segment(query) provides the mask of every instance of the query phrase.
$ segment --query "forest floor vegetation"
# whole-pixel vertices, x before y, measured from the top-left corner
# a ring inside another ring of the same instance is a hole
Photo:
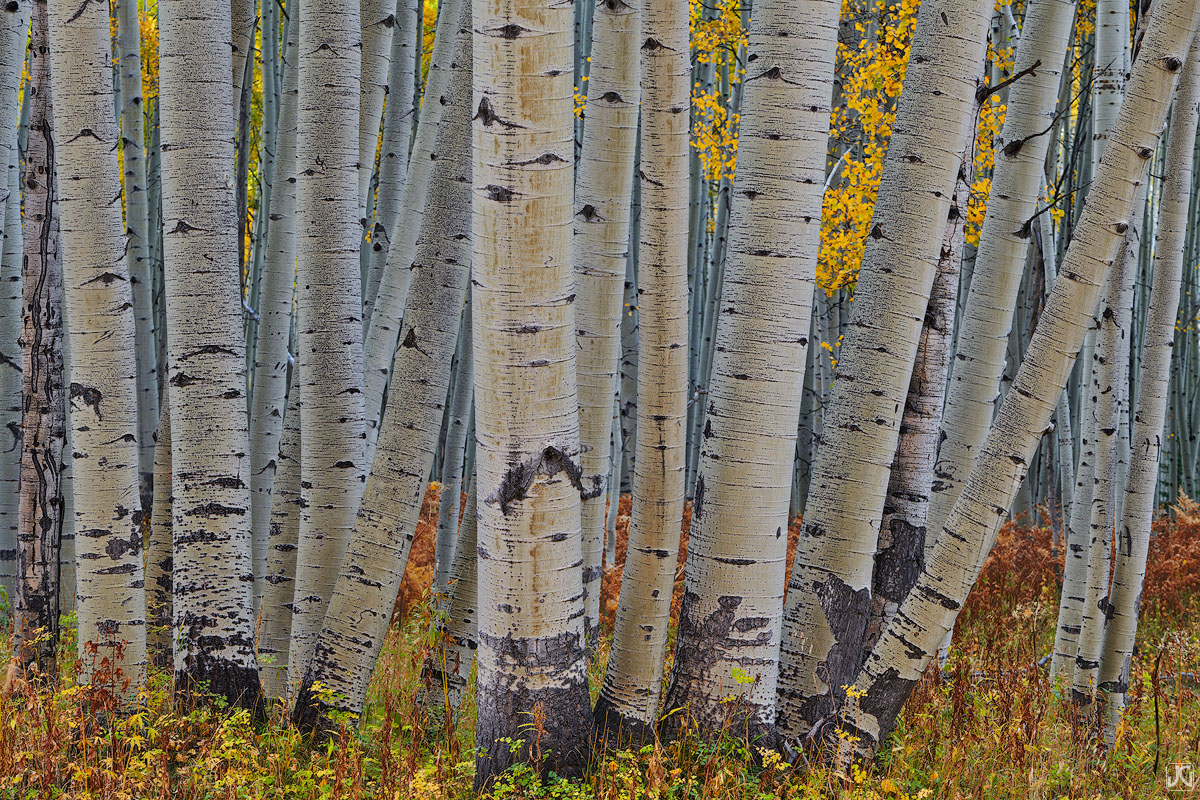
[[[896,729],[871,768],[842,777],[819,767],[803,769],[739,736],[736,728],[703,738],[687,726],[680,740],[599,755],[582,782],[539,777],[530,766],[511,769],[487,795],[498,799],[613,800],[749,800],[838,797],[859,800],[957,800],[961,798],[1141,798],[1200,796],[1200,506],[1184,498],[1155,523],[1128,707],[1112,750],[1102,750],[1095,728],[1078,722],[1063,687],[1051,685],[1043,661],[1053,642],[1060,566],[1047,527],[1007,524],[956,627],[955,642],[944,669],[932,667],[911,697]],[[73,619],[66,619],[56,682],[9,671],[0,694],[0,799],[17,798],[325,798],[341,800],[474,797],[474,697],[469,691],[456,724],[432,717],[420,707],[422,664],[436,643],[429,634],[435,613],[428,597],[437,502],[436,487],[427,498],[391,634],[375,674],[365,718],[357,729],[343,718],[334,737],[319,744],[289,726],[278,708],[265,724],[216,700],[183,710],[171,699],[168,670],[153,669],[137,713],[115,715],[104,687],[78,686]],[[628,497],[621,500],[616,565],[605,574],[603,608],[615,609],[628,520]],[[608,644],[603,639],[590,669],[594,692],[602,679]],[[0,656],[7,664],[12,637],[0,633]]]

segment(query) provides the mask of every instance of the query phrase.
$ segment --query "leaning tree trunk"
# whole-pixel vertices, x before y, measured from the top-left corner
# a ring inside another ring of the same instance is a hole
[[[641,25],[641,1],[599,0],[595,4],[582,150],[575,187],[573,254],[576,286],[577,355],[582,479],[585,487],[581,510],[584,563],[585,621],[590,646],[598,638],[601,568],[611,450],[612,406],[618,380],[624,279],[628,257],[630,212],[640,103],[639,56]],[[620,494],[611,495],[614,509]]]
[[[824,438],[815,458],[802,532],[792,570],[784,616],[778,719],[783,734],[796,737],[831,710],[861,663],[862,640],[870,608],[873,558],[904,406],[961,156],[972,133],[992,5],[985,1],[928,0],[920,6],[907,72],[856,288],[853,315],[840,351],[823,423]]]
[[[1032,231],[1028,221],[1034,213],[1042,183],[1046,153],[1053,133],[1060,80],[1074,16],[1075,0],[1033,0],[1027,10],[1013,70],[1019,77],[1009,89],[1005,123],[995,143],[995,164],[987,210],[958,336],[954,367],[941,426],[945,436],[939,446],[926,529],[936,535],[953,505],[994,417],[997,397],[1006,362],[1006,350]]]
[[[63,285],[56,161],[58,125],[52,125],[51,65],[48,12],[45,0],[34,0],[29,69],[30,116],[25,175],[25,221],[21,350],[22,354],[22,392],[20,494],[16,543],[17,589],[14,599],[14,649],[23,664],[35,666],[53,679],[59,626],[58,557],[63,521],[63,499],[61,479],[65,433],[63,366]],[[55,36],[58,49],[68,50],[63,39]],[[68,170],[79,167],[77,163],[64,166]]]
[[[66,0],[50,2],[55,119],[67,316],[73,494],[80,654],[94,681],[112,680],[110,688],[128,705],[135,703],[146,676],[146,641],[142,541],[142,514],[139,504],[139,465],[136,331],[120,206],[112,200],[120,195],[117,127],[112,98],[112,62],[107,8],[101,5],[73,6]],[[111,671],[105,675],[105,658]]]
[[[19,88],[25,57],[31,10],[30,0],[20,0],[0,8],[0,165],[0,192],[3,196],[3,256],[0,260],[0,590],[12,600],[15,595],[16,542],[21,452],[22,380],[19,338],[22,330],[21,239],[21,193],[19,183],[18,117],[20,113]]]
[[[774,722],[791,488],[818,249],[839,4],[831,0],[759,0],[751,19],[736,176],[733,187],[728,249],[704,428],[688,544],[688,564],[667,708],[683,707],[704,729],[719,730],[733,709],[746,716],[751,730],[769,730]]]
[[[534,767],[577,776],[586,766],[592,731],[586,667],[580,519],[580,482],[573,281],[571,265],[573,130],[571,6],[549,0],[473,0],[474,70],[473,257],[472,286],[477,448],[479,586],[476,786],[487,785],[513,762],[545,758]],[[532,717],[539,723],[536,745],[528,727]],[[506,740],[525,740],[522,746],[511,749]],[[686,60],[686,33],[680,51]]]
[[[822,730],[840,760],[873,754],[952,624],[981,568],[1036,449],[1046,431],[1091,320],[1105,277],[1129,227],[1128,215],[1142,210],[1131,208],[1159,140],[1172,92],[1200,18],[1200,8],[1188,0],[1163,0],[1154,10],[1111,138],[1058,277],[1012,387],[929,560],[911,593],[863,667],[835,725],[832,716]],[[838,738],[835,729],[843,730],[850,736]]]
[[[459,528],[466,442],[470,427],[473,404],[473,354],[471,348],[471,325],[470,302],[468,298],[460,315],[460,333],[457,339],[457,371],[453,377],[445,420],[445,432],[440,473],[440,500],[437,519],[435,551],[435,569],[433,586],[437,603],[449,596],[449,583],[455,559],[457,533]]]
[[[124,176],[126,251],[135,315],[140,489],[143,509],[148,508],[151,498],[155,456],[154,435],[159,415],[157,356],[153,307],[147,174],[144,147],[145,142],[140,19],[137,0],[116,0],[120,86],[121,157]]]
[[[333,693],[334,708],[360,714],[365,702],[370,677],[384,643],[422,505],[437,446],[470,271],[470,144],[469,137],[471,56],[469,18],[460,20],[455,69],[447,86],[444,119],[456,137],[447,141],[432,170],[426,214],[430,221],[417,244],[409,308],[404,319],[405,338],[395,356],[391,393],[375,457],[368,475],[362,502],[309,670],[294,677],[302,680],[294,717],[303,724],[325,724],[327,715],[324,698],[314,697],[311,686],[318,681]]]
[[[233,107],[231,51],[211,43],[223,41],[230,29],[230,6],[198,0],[175,0],[159,8],[161,166],[169,411],[172,431],[174,664],[176,691],[187,695],[203,684],[236,705],[257,706],[261,692],[254,652],[253,581],[249,488],[245,482],[249,470],[245,363],[240,296],[236,206],[230,175],[234,158]]]
[[[638,301],[640,316],[637,435],[629,542],[605,682],[596,709],[596,720],[617,740],[652,738],[658,714],[673,586],[684,506],[688,367],[688,279],[687,270],[690,78],[687,7],[676,0],[648,0],[643,13],[641,167],[641,238],[638,268]]]
[[[289,349],[296,270],[296,218],[297,146],[296,135],[299,98],[296,55],[300,21],[300,0],[292,0],[288,9],[290,16],[283,55],[284,75],[276,142],[275,175],[271,198],[271,219],[267,229],[266,251],[261,279],[251,393],[250,439],[253,552],[256,608],[261,609],[268,558],[268,533],[272,512],[272,496],[278,465],[288,384]]]
[[[355,0],[336,0],[328,3],[302,2],[298,52],[300,97],[297,138],[297,290],[298,296],[297,359],[300,363],[301,509],[288,673],[298,677],[307,670],[354,524],[365,475],[363,436],[362,309],[360,295],[358,192],[358,136],[360,52],[359,3]]]
[[[267,561],[261,610],[260,633],[257,650],[265,696],[271,700],[282,700],[285,704],[294,698],[298,676],[288,681],[289,653],[297,555],[297,541],[301,508],[300,477],[300,425],[298,371],[293,368],[288,402],[279,445],[267,544]]]
[[[1194,148],[1200,104],[1200,41],[1193,41],[1172,111],[1155,244],[1154,277],[1142,353],[1140,386],[1133,429],[1131,458],[1120,531],[1117,537],[1116,564],[1105,623],[1102,657],[1098,676],[1099,688],[1105,695],[1105,742],[1111,747],[1129,688],[1129,671],[1135,639],[1152,521],[1167,402],[1172,350],[1177,339],[1176,320],[1180,302],[1185,239],[1192,183]]]
[[[359,96],[358,153],[358,217],[367,228],[366,210],[370,207],[368,193],[375,164],[380,132],[380,125],[388,83],[389,64],[392,53],[392,39],[395,32],[397,4],[395,0],[362,0],[360,16],[361,68]],[[411,58],[408,65],[396,65],[403,69],[412,64]],[[411,30],[402,30],[401,34],[412,34]]]

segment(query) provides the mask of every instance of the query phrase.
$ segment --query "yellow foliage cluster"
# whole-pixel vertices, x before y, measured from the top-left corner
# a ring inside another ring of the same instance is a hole
[[[689,24],[693,57],[697,63],[712,65],[712,81],[706,84],[694,83],[692,91],[692,146],[696,151],[704,180],[716,182],[733,178],[736,166],[740,114],[733,111],[733,93],[745,74],[738,56],[748,43],[748,32],[743,23],[743,9],[741,0],[717,0],[716,5],[707,5],[701,0],[689,0]],[[714,227],[715,220],[709,219],[709,227]]]

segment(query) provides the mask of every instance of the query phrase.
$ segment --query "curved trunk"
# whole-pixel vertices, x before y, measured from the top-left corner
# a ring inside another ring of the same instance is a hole
[[[472,287],[476,409],[479,584],[476,786],[485,786],[515,761],[536,761],[535,768],[577,777],[586,766],[592,731],[586,667],[580,524],[580,483],[573,282],[570,257],[573,172],[572,7],[552,0],[473,0],[474,56]],[[531,712],[540,724],[536,742],[528,733]],[[511,749],[506,738],[525,742]],[[686,29],[681,52],[686,61]]]
[[[752,729],[768,730],[774,722],[786,563],[788,515],[817,259],[839,4],[830,0],[759,0],[752,14],[738,151],[738,171],[734,181],[727,257],[689,539],[685,589],[667,707],[684,707],[703,728],[720,729],[733,709],[745,714]]]
[[[617,391],[624,278],[629,247],[630,213],[640,100],[639,63],[641,1],[599,0],[595,4],[582,148],[575,185],[573,256],[576,288],[577,360],[583,493],[581,510],[584,561],[585,623],[590,647],[598,637],[602,550],[610,465],[613,394]]]
[[[1162,0],[1151,16],[1124,102],[1088,199],[1054,287],[1005,403],[919,580],[863,667],[840,715],[841,725],[825,725],[840,760],[875,752],[882,732],[890,729],[908,694],[925,670],[965,600],[1051,418],[1092,317],[1106,275],[1121,246],[1139,184],[1143,182],[1161,132],[1172,93],[1200,17],[1200,9],[1187,0]],[[834,728],[848,729],[852,737],[836,740]]]
[[[138,432],[141,498],[144,510],[151,500],[155,456],[154,435],[159,416],[159,408],[155,322],[152,297],[149,218],[142,90],[141,34],[137,0],[116,0],[114,4],[117,21],[120,85],[121,156],[124,179],[126,253],[134,305],[138,402]]]
[[[1075,0],[1033,0],[1027,11],[1012,73],[1021,76],[1010,87],[1004,125],[995,143],[995,162],[987,209],[958,336],[954,366],[941,426],[945,436],[938,449],[926,530],[939,532],[963,485],[991,425],[1006,361],[1006,350],[1032,231],[1028,221],[1034,214],[1043,180],[1044,165],[1053,130],[1061,76],[1074,18]]]
[[[469,20],[463,20],[454,70],[445,94],[449,103],[443,111],[449,131],[455,132],[432,169],[427,217],[436,224],[427,225],[415,250],[411,301],[404,319],[405,337],[394,359],[395,375],[378,448],[367,479],[360,508],[309,670],[294,675],[303,678],[294,716],[303,724],[323,724],[327,709],[322,698],[312,697],[311,688],[316,680],[334,693],[335,708],[361,713],[371,674],[383,645],[415,532],[439,437],[470,269],[470,194],[469,91],[471,70]]]
[[[1176,92],[1169,135],[1155,245],[1154,275],[1142,354],[1141,377],[1132,438],[1134,444],[1124,496],[1123,516],[1117,541],[1116,564],[1105,626],[1101,663],[1098,677],[1099,689],[1106,693],[1105,741],[1111,746],[1128,691],[1130,662],[1134,645],[1155,500],[1154,487],[1157,480],[1167,402],[1172,353],[1177,335],[1175,324],[1180,302],[1185,237],[1192,183],[1194,149],[1200,100],[1200,42],[1193,41],[1183,77]]]
[[[439,598],[448,597],[453,564],[457,563],[456,554],[456,541],[460,520],[460,507],[466,439],[470,428],[473,400],[473,357],[471,347],[471,323],[469,297],[464,304],[458,339],[458,370],[454,377],[443,449],[443,461],[440,473],[440,502],[437,523],[435,556],[436,562],[434,587]]]
[[[187,696],[203,684],[235,705],[258,706],[260,687],[254,652],[253,575],[249,486],[243,481],[249,470],[245,362],[238,268],[239,245],[234,190],[229,178],[234,160],[233,86],[224,78],[231,73],[232,51],[214,45],[230,31],[229,5],[198,0],[177,0],[159,7],[161,163],[164,273],[173,477],[173,591],[175,690]]]
[[[256,8],[256,0],[229,0],[229,12],[230,26],[216,42],[226,42],[225,36],[231,36],[232,52],[232,64],[231,68],[233,109],[235,125],[240,125],[241,103],[243,92],[243,84],[246,78],[253,79],[253,64],[254,34],[257,21]],[[251,67],[248,76],[246,67],[249,58]]]
[[[268,559],[268,533],[272,512],[272,500],[288,386],[289,344],[296,273],[297,123],[299,98],[296,56],[299,30],[300,0],[292,0],[283,57],[284,75],[279,117],[273,186],[271,200],[271,220],[267,228],[266,253],[261,279],[251,393],[250,434],[252,521],[256,609],[260,610]]]
[[[358,183],[358,129],[360,61],[359,3],[355,0],[336,0],[326,3],[301,3],[298,55],[298,85],[303,88],[298,109],[297,152],[297,359],[300,364],[301,508],[288,674],[302,675],[308,667],[352,531],[366,472],[363,450],[362,333],[359,260]]]
[[[56,139],[68,333],[71,471],[77,565],[76,584],[79,652],[93,682],[105,681],[125,704],[133,705],[146,678],[146,640],[142,542],[142,513],[139,506],[139,466],[136,328],[120,206],[112,200],[120,195],[117,128],[112,99],[112,70],[108,9],[94,4],[81,9],[64,0],[53,0],[50,5]]]
[[[676,0],[648,0],[643,12],[641,170],[641,238],[638,271],[639,340],[638,405],[632,512],[628,548],[605,680],[595,713],[597,721],[619,740],[651,738],[658,714],[670,608],[684,506],[688,380],[688,183],[690,80],[687,7]]]
[[[805,519],[789,583],[784,618],[778,721],[785,735],[797,736],[830,711],[861,663],[862,642],[870,606],[873,561],[901,419],[961,157],[972,133],[992,5],[984,1],[926,0],[919,9],[907,72],[855,291],[852,321],[847,329],[825,407],[824,438],[814,461]]]
[[[46,0],[35,0],[33,5],[28,90],[31,96],[25,180],[25,221],[21,350],[22,392],[20,490],[16,544],[17,589],[14,598],[14,650],[19,661],[53,676],[59,628],[58,559],[63,520],[62,476],[65,427],[63,356],[63,283],[59,200],[57,186],[57,125],[52,125],[51,59]],[[54,44],[66,44],[59,36]],[[65,168],[78,168],[77,162]]]

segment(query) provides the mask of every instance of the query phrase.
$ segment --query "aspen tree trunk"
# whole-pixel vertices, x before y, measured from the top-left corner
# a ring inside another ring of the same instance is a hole
[[[167,330],[173,485],[173,604],[176,691],[188,695],[202,682],[234,704],[256,707],[261,693],[254,653],[252,557],[245,360],[239,294],[237,223],[231,171],[234,163],[232,85],[223,79],[232,70],[232,50],[212,44],[225,41],[230,29],[229,6],[193,0],[176,0],[159,8],[162,212]]]
[[[414,0],[401,0],[397,5],[391,40],[390,64],[384,110],[373,227],[370,234],[371,250],[368,259],[367,282],[363,289],[364,327],[368,326],[390,245],[390,235],[395,224],[407,177],[414,108],[414,47],[423,25],[419,4]]]
[[[478,582],[477,577],[477,493],[475,479],[471,478],[449,581],[446,615],[437,617],[437,646],[430,653],[423,666],[424,707],[433,713],[440,708],[452,720],[461,711],[478,644],[477,631]]]
[[[281,61],[284,66],[283,90],[281,98],[270,214],[259,298],[251,393],[250,437],[253,546],[256,608],[261,608],[268,557],[268,533],[272,512],[272,500],[288,385],[289,341],[292,324],[292,309],[296,276],[297,122],[299,98],[296,55],[300,23],[300,0],[292,0],[288,9],[290,16],[286,29],[286,43]]]
[[[361,4],[361,65],[358,136],[359,191],[358,198],[358,218],[362,220],[364,228],[369,228],[365,215],[369,205],[368,190],[374,169],[385,96],[387,90],[390,58],[392,54],[392,40],[396,27],[397,0],[364,0]]]
[[[469,296],[464,304],[458,339],[458,370],[454,378],[446,421],[446,433],[440,477],[441,497],[437,522],[434,587],[439,598],[449,596],[448,585],[456,559],[456,541],[460,520],[460,509],[466,439],[471,425],[473,401],[473,356],[471,348],[471,322]]]
[[[1100,307],[1097,365],[1091,389],[1097,452],[1089,525],[1090,536],[1087,551],[1086,591],[1080,619],[1081,625],[1074,668],[1072,697],[1080,714],[1089,712],[1096,694],[1105,623],[1109,612],[1109,594],[1113,542],[1118,512],[1117,461],[1117,434],[1120,424],[1122,384],[1128,383],[1133,280],[1137,264],[1137,255],[1132,239],[1127,235],[1109,273]],[[1132,213],[1139,213],[1144,206],[1145,189],[1141,188],[1141,203],[1135,202]]]
[[[247,74],[247,59],[251,61],[250,79],[253,80],[253,64],[254,34],[257,21],[256,0],[230,0],[232,65],[231,69],[232,81],[233,114],[236,128],[241,125],[240,115],[242,111],[243,84]],[[244,139],[239,145],[244,149]]]
[[[371,312],[364,349],[364,386],[368,464],[373,457],[383,411],[384,399],[403,322],[417,241],[425,225],[425,211],[433,167],[457,132],[450,131],[443,121],[444,110],[449,102],[447,87],[455,66],[454,60],[458,38],[464,28],[460,23],[465,6],[471,0],[446,0],[439,8],[437,31],[424,95],[439,101],[425,105],[418,123],[398,213],[388,237],[390,244]]]
[[[426,226],[415,250],[412,291],[404,321],[404,340],[396,353],[389,405],[355,525],[310,669],[303,676],[295,716],[302,724],[321,724],[326,708],[315,706],[310,689],[316,680],[336,694],[337,709],[361,713],[370,677],[383,645],[415,532],[439,437],[470,270],[471,195],[469,122],[471,73],[470,18],[461,20],[460,51],[453,56],[455,67],[445,93],[444,121],[455,136],[447,141],[432,170],[427,217],[437,223]]]
[[[947,221],[937,274],[933,283],[904,410],[884,508],[872,582],[872,611],[864,640],[864,651],[868,653],[911,589],[924,563],[926,551],[932,551],[933,537],[928,537],[928,513],[941,427],[957,307],[957,299],[974,148],[973,140],[964,152]]]
[[[112,100],[112,61],[107,7],[93,4],[81,9],[61,0],[49,4],[58,186],[61,209],[68,361],[75,541],[80,654],[91,681],[105,680],[124,704],[133,705],[146,676],[146,635],[139,474],[138,409],[135,323],[120,206],[112,199],[119,196],[118,128]],[[96,655],[89,655],[88,642],[100,647]],[[106,676],[103,658],[111,661],[111,674]]]
[[[121,159],[124,176],[126,255],[130,276],[135,318],[138,403],[138,429],[140,488],[143,509],[148,508],[151,498],[155,456],[154,433],[159,416],[157,359],[152,295],[146,163],[143,150],[145,141],[142,84],[141,34],[137,0],[115,0],[117,22],[120,86]]]
[[[576,290],[577,360],[583,493],[581,510],[584,561],[585,625],[590,647],[598,638],[601,568],[606,503],[608,499],[613,395],[617,390],[624,277],[628,255],[630,212],[640,103],[639,56],[642,12],[640,0],[599,0],[595,3],[582,149],[575,186],[573,254]]]
[[[20,429],[22,410],[22,377],[19,339],[22,327],[21,193],[19,183],[18,119],[21,105],[18,93],[25,57],[31,10],[30,0],[20,1],[0,8],[0,124],[0,162],[3,168],[0,189],[4,196],[3,212],[3,255],[0,259],[0,589],[11,601],[15,596],[16,536],[18,528],[19,484],[21,452]]]
[[[565,776],[579,775],[586,765],[592,730],[586,668],[580,515],[580,481],[574,295],[571,261],[573,129],[571,6],[547,0],[474,0],[474,135],[472,287],[476,409],[479,587],[476,786],[487,785],[513,762],[544,758],[533,766]],[[536,742],[528,727],[532,713],[540,725]],[[503,738],[525,741],[514,753]],[[677,53],[687,60],[686,31]]]
[[[25,183],[25,221],[21,350],[22,392],[20,491],[16,542],[17,590],[14,599],[14,650],[20,662],[53,677],[59,626],[58,561],[63,509],[61,478],[65,433],[63,354],[63,282],[56,163],[58,126],[52,125],[51,50],[47,5],[43,0],[34,0],[30,44],[29,80],[26,89],[31,95]]]
[[[268,699],[289,702],[294,696],[298,676],[289,684],[288,675],[292,606],[294,597],[299,521],[301,512],[300,475],[300,423],[298,370],[293,368],[287,409],[284,417],[271,508],[264,593],[261,606],[261,617],[258,653],[264,694]]]
[[[1177,340],[1176,317],[1179,309],[1189,200],[1192,188],[1197,118],[1200,108],[1200,43],[1194,40],[1175,96],[1169,133],[1155,245],[1154,278],[1146,323],[1129,474],[1124,490],[1125,500],[1116,553],[1116,564],[1105,625],[1102,656],[1098,679],[1105,703],[1105,742],[1111,747],[1129,689],[1129,670],[1135,638],[1155,499],[1154,485],[1158,476],[1173,348]]]
[[[1082,376],[1084,381],[1079,418],[1080,434],[1080,456],[1067,531],[1067,551],[1051,674],[1072,684],[1087,593],[1087,581],[1091,534],[1090,528],[1098,454],[1097,446],[1099,437],[1093,407],[1096,401],[1092,388],[1100,366],[1096,359],[1097,339],[1100,331],[1098,322],[1087,332],[1082,351]],[[1129,9],[1119,0],[1098,0],[1092,92],[1093,133],[1091,145],[1092,172],[1097,171],[1121,103],[1126,77],[1129,41]]]
[[[157,667],[169,668],[173,662],[172,643],[172,573],[173,548],[172,533],[173,501],[172,491],[171,442],[169,403],[163,403],[157,428],[155,454],[154,494],[151,509],[150,532],[146,547],[145,583],[147,640],[148,657]]]
[[[676,0],[649,0],[642,13],[642,59],[641,198],[642,224],[637,288],[641,313],[638,361],[637,455],[633,481],[633,506],[628,548],[605,682],[596,709],[596,721],[617,741],[651,739],[657,722],[672,591],[684,505],[688,370],[688,281],[687,266],[689,119],[690,106],[687,8]]]
[[[839,4],[830,0],[759,0],[752,14],[742,108],[737,174],[733,187],[728,250],[692,515],[685,586],[667,708],[685,708],[703,729],[720,729],[733,709],[746,714],[751,731],[769,730],[774,721],[791,487],[817,259]],[[732,706],[723,699],[732,695],[738,702]]]
[[[358,259],[361,229],[358,219],[358,137],[360,58],[359,3],[355,0],[338,0],[328,3],[302,3],[298,51],[298,85],[303,88],[298,109],[297,154],[297,288],[298,296],[297,359],[300,363],[301,509],[288,672],[298,677],[307,669],[337,579],[362,494],[364,473],[363,432],[361,281]]]
[[[1046,154],[1050,143],[1062,70],[1074,18],[1075,0],[1033,0],[1027,11],[1012,73],[1021,76],[1010,87],[1004,126],[995,143],[995,164],[987,211],[959,332],[954,366],[941,427],[945,435],[938,451],[926,530],[937,534],[957,497],[991,425],[1006,360],[1006,351],[1031,233],[1028,221],[1034,213],[1042,183]]]
[[[1172,92],[1200,18],[1200,8],[1187,0],[1163,0],[1151,17],[1118,119],[1055,285],[1005,403],[920,578],[860,672],[836,725],[831,722],[816,733],[832,745],[840,760],[874,753],[956,617],[999,530],[1032,456],[1046,430],[1090,322],[1104,280],[1129,226],[1128,217],[1160,135]],[[837,739],[834,729],[839,727],[857,739]]]
[[[920,5],[908,68],[857,285],[852,318],[841,347],[823,423],[824,440],[815,458],[804,524],[791,575],[785,610],[778,717],[783,734],[796,737],[828,712],[858,669],[871,598],[872,566],[901,417],[941,247],[952,191],[963,153],[972,131],[992,6],[982,0],[963,3],[935,0]]]

